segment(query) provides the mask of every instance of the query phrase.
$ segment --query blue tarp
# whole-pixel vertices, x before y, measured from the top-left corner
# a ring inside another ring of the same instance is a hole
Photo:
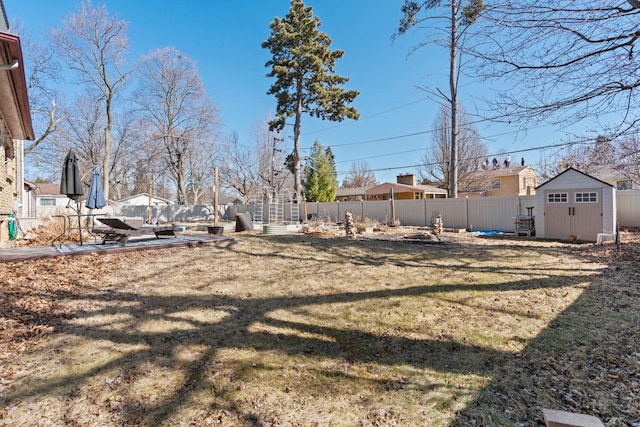
[[[488,236],[497,235],[501,235],[506,233],[506,231],[500,230],[482,230],[478,231],[474,231],[470,233],[476,235]]]

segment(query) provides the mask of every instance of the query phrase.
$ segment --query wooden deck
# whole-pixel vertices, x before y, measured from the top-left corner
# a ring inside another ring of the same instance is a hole
[[[48,246],[30,246],[6,248],[0,248],[0,263],[17,262],[21,261],[41,259],[59,256],[69,256],[96,253],[100,254],[115,253],[122,253],[145,250],[156,250],[174,248],[221,244],[233,241],[232,237],[222,235],[202,234],[187,234],[169,238],[158,239],[154,237],[131,238],[125,247],[115,243],[87,242],[81,245],[77,243],[70,243],[64,244],[60,247]]]

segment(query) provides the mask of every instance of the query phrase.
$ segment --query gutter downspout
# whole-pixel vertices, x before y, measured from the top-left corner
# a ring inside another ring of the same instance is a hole
[[[15,58],[11,64],[0,64],[0,70],[14,70],[18,68],[19,66],[19,61],[16,59]]]

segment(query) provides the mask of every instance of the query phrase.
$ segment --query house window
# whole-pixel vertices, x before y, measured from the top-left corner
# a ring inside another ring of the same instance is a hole
[[[549,193],[547,196],[547,202],[550,203],[567,203],[568,201],[568,193]]]
[[[629,190],[633,189],[632,180],[620,180],[622,181],[617,181],[616,184],[617,190]]]
[[[575,202],[578,203],[598,203],[597,192],[579,192],[575,194]]]
[[[492,187],[492,189],[499,189],[501,188],[500,179],[492,179],[491,183]]]
[[[40,203],[39,201],[40,206],[56,206],[56,203],[55,198],[40,198]]]

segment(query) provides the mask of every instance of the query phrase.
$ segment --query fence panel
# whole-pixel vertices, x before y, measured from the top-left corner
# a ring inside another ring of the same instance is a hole
[[[442,215],[442,220],[445,228],[467,229],[467,222],[466,199],[462,198],[457,199],[425,199],[427,225],[431,225],[431,217],[438,214]]]
[[[617,206],[617,218],[620,226],[627,227],[640,227],[640,191],[636,190],[624,190],[616,192]]]
[[[367,201],[363,203],[364,218],[383,224],[390,223],[391,219],[391,208],[390,201]],[[396,209],[396,217],[399,218],[398,213]],[[398,206],[396,203],[396,207]]]
[[[426,209],[425,204],[425,199],[419,199],[417,200],[395,200],[395,216],[397,221],[399,221],[400,225],[409,226],[425,226],[427,218],[425,216]]]
[[[515,221],[514,217],[519,213],[519,196],[497,196],[495,197],[476,197],[468,199],[468,230],[488,230],[515,231]]]
[[[533,196],[520,196],[520,204],[519,215],[528,215],[529,211],[528,212],[527,208],[533,208],[531,212],[535,216],[537,212],[541,215],[544,213],[542,211],[538,212],[537,205],[537,198],[534,194]]]

